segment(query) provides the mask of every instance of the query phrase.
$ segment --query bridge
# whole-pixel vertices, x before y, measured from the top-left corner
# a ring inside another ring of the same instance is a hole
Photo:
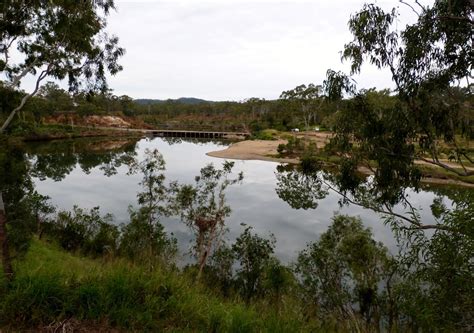
[[[183,130],[161,129],[145,129],[135,128],[115,127],[93,126],[77,126],[77,125],[73,127],[94,129],[109,130],[119,131],[136,132],[142,133],[153,136],[158,137],[171,137],[194,138],[210,138],[233,139],[243,139],[248,138],[251,134],[248,132],[215,131],[211,130]]]
[[[167,129],[165,130],[143,130],[143,131],[151,134],[157,137],[172,137],[195,138],[220,138],[224,139],[243,138],[248,138],[251,134],[247,132],[231,132],[209,131],[183,130],[171,130]]]

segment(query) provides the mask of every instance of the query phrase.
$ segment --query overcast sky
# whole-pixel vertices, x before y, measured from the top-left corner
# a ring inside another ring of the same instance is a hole
[[[110,80],[110,86],[117,95],[126,94],[134,98],[160,98],[196,97],[211,100],[241,100],[251,97],[274,99],[282,92],[303,83],[321,84],[328,68],[348,71],[348,64],[341,64],[339,53],[351,37],[346,24],[350,15],[360,9],[365,1],[353,0],[272,1],[266,0],[170,1],[132,1],[116,0],[117,11],[109,17],[108,31],[119,36],[121,45],[126,49],[126,55],[121,60],[124,70]],[[361,77],[355,77],[360,87],[373,87],[382,88],[393,87],[388,72],[366,66]],[[400,25],[414,19],[414,14],[402,4]],[[398,0],[377,1],[377,3],[387,9],[400,5]]]

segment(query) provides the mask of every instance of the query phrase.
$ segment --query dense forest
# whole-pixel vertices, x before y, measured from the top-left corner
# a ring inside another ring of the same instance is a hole
[[[117,37],[102,34],[114,0],[74,2],[55,1],[5,2],[1,33],[0,94],[0,235],[2,262],[0,285],[0,327],[5,330],[84,331],[329,332],[469,332],[474,324],[474,192],[471,187],[453,190],[442,187],[434,189],[430,220],[411,202],[410,191],[420,191],[424,169],[427,165],[470,185],[474,176],[474,125],[472,73],[474,58],[472,46],[474,9],[471,1],[438,1],[423,7],[418,1],[407,3],[418,15],[417,22],[398,29],[396,8],[388,12],[370,3],[351,16],[348,26],[354,39],[343,46],[342,58],[351,64],[351,74],[328,70],[325,82],[304,84],[282,92],[276,101],[253,98],[237,102],[217,102],[188,98],[177,100],[134,100],[128,96],[115,96],[106,81],[107,72],[114,76],[121,71],[120,58],[124,53]],[[146,149],[143,159],[136,155],[136,139],[105,149],[93,138],[77,141],[67,150],[53,155],[23,141],[67,137],[103,135],[92,116],[118,116],[126,127],[240,131],[251,131],[256,139],[275,139],[264,130],[289,131],[293,129],[331,131],[330,141],[323,149],[290,134],[278,149],[280,156],[299,156],[299,165],[278,167],[276,193],[294,209],[314,209],[330,192],[338,195],[340,206],[351,204],[377,213],[381,222],[389,227],[397,241],[398,252],[392,252],[376,239],[360,217],[336,214],[319,238],[307,244],[292,263],[284,264],[274,255],[276,237],[256,233],[249,220],[236,240],[224,242],[231,208],[227,201],[227,190],[246,179],[230,162],[205,165],[189,184],[165,178],[166,162],[158,149]],[[37,192],[32,178],[62,180],[77,166],[86,173],[95,168],[110,177],[121,167],[140,177],[138,199],[129,208],[129,221],[120,225],[97,207],[89,210],[76,206],[72,211],[56,210],[49,197]],[[365,62],[389,71],[396,90],[359,89],[352,76],[360,72]],[[177,239],[165,230],[161,220],[171,215],[179,219],[192,236],[191,263],[179,266]],[[27,74],[37,75],[33,91],[21,91],[20,84]],[[10,52],[14,48],[24,56],[16,62]],[[67,80],[67,91],[53,81]],[[370,171],[370,176],[359,171],[362,167]]]

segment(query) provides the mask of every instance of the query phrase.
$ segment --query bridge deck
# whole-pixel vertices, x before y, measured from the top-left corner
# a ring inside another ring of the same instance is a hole
[[[250,136],[249,132],[211,131],[183,130],[161,129],[150,129],[128,128],[113,127],[93,126],[76,126],[74,127],[88,128],[101,129],[106,130],[125,131],[134,132],[147,133],[151,134],[155,136],[168,136],[185,137],[208,138],[223,138],[244,137],[246,138]]]
[[[237,137],[247,137],[251,134],[247,132],[231,132],[209,131],[183,130],[174,130],[165,129],[161,130],[145,130],[151,133],[156,136],[168,136],[185,137],[208,138],[216,138]]]

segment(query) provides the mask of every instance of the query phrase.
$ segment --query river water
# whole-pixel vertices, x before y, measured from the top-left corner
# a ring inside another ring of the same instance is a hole
[[[52,203],[60,209],[70,210],[75,205],[84,208],[100,207],[103,214],[112,213],[116,224],[127,223],[129,219],[128,210],[129,205],[137,206],[136,195],[140,188],[138,184],[142,177],[137,174],[127,176],[128,166],[117,166],[116,174],[104,175],[104,167],[115,163],[113,158],[125,152],[135,154],[139,160],[143,160],[145,148],[158,149],[164,157],[166,164],[165,174],[168,180],[192,183],[202,167],[209,163],[221,165],[224,160],[207,156],[207,152],[224,149],[229,143],[193,141],[184,141],[170,142],[160,138],[145,138],[121,147],[122,141],[111,143],[99,141],[82,145],[75,141],[70,141],[31,145],[29,159],[38,171],[34,179],[38,192],[51,197]],[[232,241],[244,230],[243,223],[254,227],[254,231],[263,236],[273,233],[277,240],[275,252],[278,258],[287,263],[295,259],[298,252],[309,242],[317,240],[320,234],[326,231],[331,222],[331,217],[336,213],[360,216],[366,226],[371,228],[375,239],[384,243],[393,253],[398,249],[391,230],[383,224],[380,215],[373,212],[354,205],[340,207],[338,203],[339,195],[332,193],[320,201],[317,209],[295,210],[279,198],[275,190],[276,184],[276,170],[278,163],[262,161],[245,161],[235,160],[234,171],[244,173],[243,183],[228,188],[227,199],[233,211],[227,222],[228,229],[227,240]],[[191,245],[192,235],[186,226],[177,218],[163,218],[162,222],[167,232],[173,233],[178,240],[181,254],[187,253]],[[412,205],[421,209],[422,218],[428,223],[435,222],[430,210],[430,205],[435,197],[435,193],[428,191],[415,192],[409,191]]]

